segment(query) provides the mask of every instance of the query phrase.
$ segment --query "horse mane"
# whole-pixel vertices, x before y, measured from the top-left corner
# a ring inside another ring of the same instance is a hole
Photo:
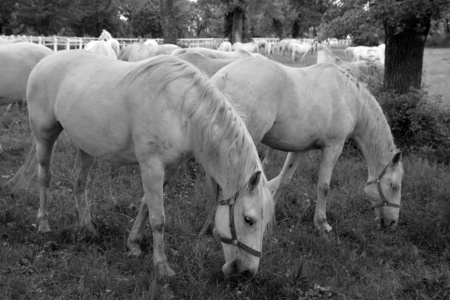
[[[243,115],[238,113],[222,93],[213,86],[203,74],[190,64],[176,57],[168,55],[161,55],[148,60],[129,71],[123,78],[126,82],[141,83],[143,88],[149,82],[159,82],[157,91],[153,90],[152,95],[162,92],[168,84],[178,79],[183,79],[186,83],[183,93],[184,97],[181,102],[184,111],[187,111],[194,129],[192,134],[194,149],[194,155],[202,164],[208,173],[218,168],[214,161],[220,156],[225,159],[226,176],[227,180],[226,185],[221,187],[226,193],[242,192],[245,187],[250,176],[257,170],[262,170],[262,166],[255,146],[243,120]],[[195,87],[198,91],[192,99],[192,93],[188,93]],[[266,176],[262,173],[262,180],[267,182]]]
[[[350,89],[353,85],[357,92],[357,97],[354,97],[355,104],[358,109],[358,126],[361,131],[369,136],[369,138],[374,146],[372,147],[367,147],[368,155],[367,159],[369,164],[374,168],[378,165],[374,158],[383,158],[392,156],[395,153],[399,151],[395,145],[391,130],[383,111],[379,103],[366,87],[362,84],[353,76],[346,69],[336,66],[336,69],[347,78],[347,83]],[[385,145],[385,147],[380,147],[381,145]]]

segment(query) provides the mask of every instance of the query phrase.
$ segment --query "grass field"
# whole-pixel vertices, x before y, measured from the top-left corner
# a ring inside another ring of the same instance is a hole
[[[363,190],[367,177],[366,163],[361,154],[349,147],[339,159],[333,175],[327,216],[333,231],[328,239],[321,238],[313,227],[313,216],[319,158],[318,152],[305,153],[297,171],[277,205],[273,232],[265,238],[260,270],[256,278],[247,281],[240,278],[224,278],[221,269],[224,260],[220,242],[209,233],[202,237],[196,237],[205,220],[208,195],[201,167],[192,162],[182,167],[165,189],[166,232],[165,241],[169,263],[178,275],[172,279],[159,279],[155,277],[152,259],[152,245],[149,227],[143,245],[145,255],[139,258],[127,257],[126,240],[136,215],[136,209],[143,194],[139,171],[136,166],[118,166],[96,161],[93,167],[89,196],[91,211],[99,237],[86,238],[77,226],[77,215],[72,192],[72,169],[76,151],[63,133],[58,142],[54,153],[53,172],[49,204],[51,233],[43,235],[36,233],[36,217],[39,199],[35,189],[16,191],[0,188],[0,299],[360,299],[450,299],[450,167],[433,163],[416,156],[403,157],[405,172],[402,190],[402,209],[398,229],[394,232],[377,229],[374,220],[374,214]],[[26,156],[32,140],[25,115],[16,110],[11,114],[0,119],[0,141],[5,151],[0,156],[0,186],[18,170]],[[269,178],[276,176],[281,168],[285,155],[279,152],[273,163],[265,172]],[[437,70],[441,65],[436,53],[427,62],[440,64],[426,68]],[[310,55],[301,65],[314,64],[314,55]],[[296,67],[286,57],[278,60]],[[305,206],[309,199],[314,204]],[[0,116],[5,112],[1,106]]]

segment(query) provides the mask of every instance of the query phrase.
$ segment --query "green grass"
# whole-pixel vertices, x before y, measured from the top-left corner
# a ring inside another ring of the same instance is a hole
[[[155,277],[152,259],[152,247],[150,227],[143,243],[144,257],[137,258],[127,257],[126,239],[133,223],[142,193],[140,175],[137,166],[119,166],[98,162],[93,165],[89,196],[91,211],[99,236],[94,238],[85,237],[77,226],[77,215],[72,192],[71,171],[76,153],[67,137],[62,135],[58,141],[54,154],[52,180],[49,205],[51,233],[42,236],[36,232],[36,217],[39,199],[35,190],[13,192],[3,187],[0,192],[0,299],[271,299],[448,299],[450,295],[450,166],[434,164],[415,156],[404,157],[403,205],[398,231],[392,232],[376,229],[373,212],[362,190],[368,175],[364,159],[353,150],[344,152],[337,164],[333,175],[327,216],[333,231],[329,239],[321,238],[313,227],[313,204],[305,208],[306,201],[315,199],[319,156],[317,152],[305,153],[296,172],[277,205],[273,232],[266,237],[258,276],[250,281],[224,278],[221,269],[224,260],[220,242],[209,233],[200,238],[196,237],[205,220],[208,195],[201,167],[192,162],[182,167],[165,189],[165,208],[167,220],[165,239],[166,251],[170,264],[178,275],[172,279],[159,279]],[[0,186],[20,168],[31,144],[31,139],[26,116],[16,110],[10,116],[0,119],[0,141],[5,151],[0,157]],[[270,177],[277,176],[286,155],[279,152],[266,174]],[[315,58],[311,54],[304,62],[291,65],[297,66],[312,64]]]

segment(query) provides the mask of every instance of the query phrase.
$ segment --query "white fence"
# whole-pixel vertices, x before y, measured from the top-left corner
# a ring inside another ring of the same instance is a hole
[[[95,37],[70,37],[54,36],[50,37],[22,36],[3,36],[2,34],[1,38],[6,39],[11,39],[24,38],[29,41],[47,46],[55,51],[73,49],[82,49],[88,42],[99,39]],[[218,38],[190,39],[188,38],[182,38],[177,41],[180,46],[189,47],[194,47],[203,45],[206,43],[214,43],[218,45],[223,41],[229,40],[228,39]],[[137,38],[116,38],[119,42],[121,48],[124,48],[126,45],[141,41]],[[331,39],[330,42],[330,46],[338,44],[343,45],[349,45],[352,41],[348,39],[343,40]],[[269,42],[277,42],[279,38],[252,38],[256,42],[261,40],[265,40]],[[297,39],[302,42],[311,42],[315,39]],[[158,44],[161,44],[165,41],[162,39],[155,39]]]

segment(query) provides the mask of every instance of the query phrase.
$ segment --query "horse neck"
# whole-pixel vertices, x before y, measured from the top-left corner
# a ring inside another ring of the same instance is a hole
[[[210,94],[205,97],[197,97],[198,101],[192,106],[190,110],[192,129],[190,132],[190,140],[193,141],[193,149],[195,157],[203,166],[205,170],[221,187],[225,196],[230,196],[243,189],[243,183],[247,181],[254,171],[262,169],[255,146],[252,141],[251,137],[242,119],[230,104],[215,89],[210,89],[204,94]]]
[[[369,180],[372,180],[379,176],[382,170],[391,160],[396,148],[390,128],[381,108],[375,98],[366,91],[364,87],[359,86],[359,95],[356,100],[357,104],[356,104],[358,115],[357,125],[352,137],[358,145],[363,153],[367,163],[369,175]]]

